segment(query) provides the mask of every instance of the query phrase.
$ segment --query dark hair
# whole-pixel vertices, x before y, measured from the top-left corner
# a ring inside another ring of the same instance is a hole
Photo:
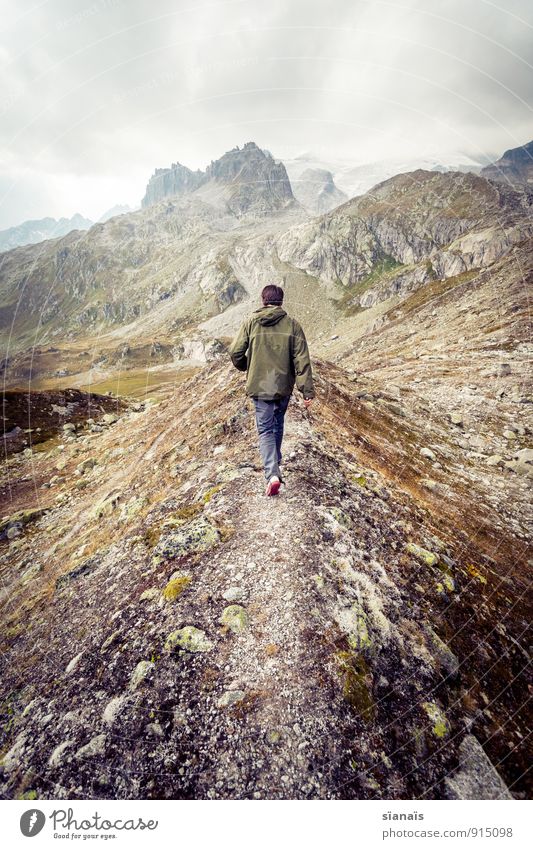
[[[276,305],[280,306],[283,302],[284,292],[282,288],[274,284],[271,284],[264,287],[261,293],[261,297],[264,305]]]

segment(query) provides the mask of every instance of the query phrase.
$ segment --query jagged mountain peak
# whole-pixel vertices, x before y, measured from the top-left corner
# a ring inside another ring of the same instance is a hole
[[[168,197],[188,195],[197,192],[200,199],[215,206],[225,205],[229,212],[238,216],[250,212],[262,215],[281,209],[294,201],[290,183],[284,164],[276,162],[270,153],[261,149],[254,141],[248,141],[241,148],[237,146],[209,164],[205,171],[194,171],[179,163],[175,163],[168,169],[157,169],[148,184],[142,206],[147,207]],[[226,187],[227,191],[220,193],[220,187]]]
[[[321,214],[331,210],[348,200],[348,196],[336,186],[331,171],[320,168],[308,168],[297,178],[293,178],[292,184],[295,197],[302,206],[313,214]]]

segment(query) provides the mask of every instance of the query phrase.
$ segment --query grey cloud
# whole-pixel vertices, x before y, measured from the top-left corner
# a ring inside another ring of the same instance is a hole
[[[71,190],[70,206],[89,215],[82,202],[95,208],[115,202],[138,200],[153,168],[178,160],[199,168],[229,148],[252,138],[278,156],[304,149],[328,151],[331,159],[348,157],[356,163],[380,156],[417,155],[429,150],[499,151],[527,141],[531,135],[532,48],[531,31],[520,19],[531,23],[530,4],[524,0],[509,0],[501,10],[483,0],[441,2],[334,0],[329,2],[242,0],[203,3],[137,0],[52,0],[35,8],[32,0],[7,2],[6,28],[0,56],[4,84],[0,105],[0,186],[5,188],[0,205],[0,226],[9,226],[24,217],[62,214]],[[30,178],[36,182],[33,205],[27,183]],[[77,186],[84,186],[84,197],[76,198]],[[123,196],[111,198],[111,191],[120,191]]]

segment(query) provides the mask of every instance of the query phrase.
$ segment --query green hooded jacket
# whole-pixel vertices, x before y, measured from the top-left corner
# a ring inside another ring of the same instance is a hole
[[[305,334],[300,324],[292,318],[279,306],[269,305],[258,309],[243,323],[229,350],[233,365],[241,371],[247,372],[246,395],[268,400],[274,400],[291,395],[295,384],[306,400],[315,396],[310,358]]]

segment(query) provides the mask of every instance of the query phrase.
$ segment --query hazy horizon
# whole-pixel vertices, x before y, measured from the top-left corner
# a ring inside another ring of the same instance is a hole
[[[228,0],[178,7],[166,0],[154,7],[143,0],[96,0],[92,3],[52,0],[39,6],[8,0],[5,4],[0,62],[5,80],[0,142],[0,230],[39,217],[70,217],[77,212],[94,220],[115,204],[138,205],[153,169],[177,162],[201,169],[228,150],[252,140],[284,161],[307,151],[325,162],[369,163],[385,159],[442,159],[459,151],[478,160],[524,144],[533,138],[530,97],[533,86],[532,14],[525,0],[512,0],[503,10],[488,0],[475,0],[466,7],[456,0],[422,6],[414,0],[334,0],[326,6],[303,2],[262,4],[254,0]]]

